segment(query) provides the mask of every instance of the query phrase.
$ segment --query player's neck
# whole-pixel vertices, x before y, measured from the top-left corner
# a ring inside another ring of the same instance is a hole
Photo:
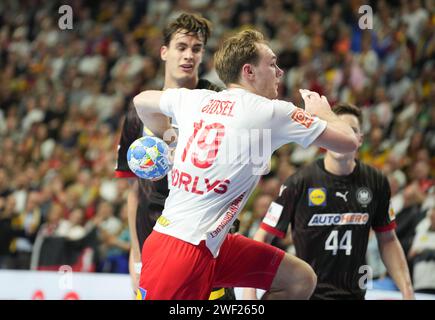
[[[242,83],[231,83],[227,85],[227,89],[242,89],[248,91],[252,93],[257,94],[254,88],[246,84]]]
[[[245,86],[244,86],[240,84],[231,83],[227,85],[227,88],[230,89],[240,88],[241,89],[246,89]]]
[[[167,76],[165,77],[164,88],[162,89],[176,88],[180,88],[195,89],[197,85],[199,80],[198,76],[186,79],[177,80],[171,77]]]
[[[349,158],[341,159],[339,160],[334,158],[327,153],[325,157],[324,162],[325,170],[330,173],[339,176],[343,176],[351,174],[355,168],[356,164],[356,162],[354,158]]]

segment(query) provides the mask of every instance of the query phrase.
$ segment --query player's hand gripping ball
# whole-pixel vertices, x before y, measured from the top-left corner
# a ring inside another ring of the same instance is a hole
[[[169,146],[162,140],[153,136],[144,136],[134,141],[130,146],[127,153],[127,157],[128,165],[131,171],[140,178],[154,180],[158,180],[164,177],[170,169],[169,152]]]

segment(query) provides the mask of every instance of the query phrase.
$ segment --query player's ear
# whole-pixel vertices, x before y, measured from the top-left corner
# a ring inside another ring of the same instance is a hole
[[[160,56],[162,61],[166,61],[167,59],[167,55],[168,47],[166,46],[162,46],[160,49]]]
[[[249,80],[253,80],[254,78],[254,72],[253,68],[251,64],[244,64],[242,67],[242,76],[247,79]]]

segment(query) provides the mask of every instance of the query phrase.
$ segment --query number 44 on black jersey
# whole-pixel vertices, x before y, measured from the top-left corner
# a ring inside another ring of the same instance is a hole
[[[312,298],[329,299],[363,299],[365,292],[360,280],[363,275],[360,268],[365,265],[365,256],[371,227],[377,232],[389,231],[395,228],[394,214],[390,206],[390,188],[386,177],[377,170],[358,161],[354,170],[349,176],[337,176],[330,173],[325,170],[323,159],[321,159],[302,169],[287,179],[286,183],[282,186],[279,198],[272,203],[261,225],[262,229],[279,237],[284,237],[290,224],[297,256],[309,263],[313,268],[318,277],[318,285]]]

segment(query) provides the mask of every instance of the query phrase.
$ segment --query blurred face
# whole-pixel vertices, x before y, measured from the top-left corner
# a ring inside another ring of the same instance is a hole
[[[29,193],[27,201],[27,210],[32,210],[38,205],[39,197],[37,193],[36,192],[32,192],[30,193]]]
[[[283,71],[276,65],[277,59],[273,51],[265,44],[261,43],[256,46],[258,46],[260,58],[257,66],[252,65],[252,69],[253,85],[256,90],[256,93],[267,98],[271,99],[275,99],[278,95],[278,88],[280,79],[283,75]]]
[[[109,203],[105,202],[101,202],[98,208],[97,215],[102,217],[104,218],[108,218],[113,215],[113,211],[112,207]]]
[[[84,215],[83,211],[80,209],[74,209],[70,214],[70,215],[69,219],[72,224],[77,225],[81,224],[82,220],[82,219]]]
[[[359,147],[361,146],[362,142],[362,135],[360,125],[357,117],[353,115],[349,114],[341,114],[343,115],[338,115],[338,117],[349,125],[350,125],[353,130],[357,136],[358,138],[359,143]],[[356,151],[349,153],[343,154],[330,151],[329,150],[326,152],[336,160],[350,160],[355,159],[357,152],[358,151]]]
[[[430,173],[430,169],[429,164],[424,161],[418,161],[414,166],[414,171],[413,173],[415,178],[419,180],[428,178],[428,177]]]
[[[63,216],[63,211],[62,207],[56,204],[54,204],[51,208],[51,209],[48,216],[48,221],[51,223],[57,223]]]
[[[198,78],[198,68],[202,60],[204,49],[204,45],[203,41],[193,34],[184,34],[184,29],[174,34],[168,46],[162,46],[161,51],[161,58],[165,63],[165,80],[171,80],[180,83]]]

